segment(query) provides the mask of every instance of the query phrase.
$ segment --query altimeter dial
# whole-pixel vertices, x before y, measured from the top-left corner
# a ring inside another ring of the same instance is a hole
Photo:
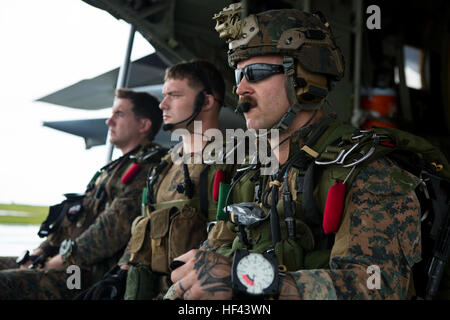
[[[250,253],[244,256],[237,262],[236,269],[236,277],[247,290],[246,290],[248,294],[260,295],[264,293],[265,290],[272,285],[275,279],[275,275],[274,265],[260,253]]]

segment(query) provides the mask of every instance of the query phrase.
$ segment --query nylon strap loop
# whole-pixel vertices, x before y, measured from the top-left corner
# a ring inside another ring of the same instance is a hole
[[[315,158],[317,158],[319,155],[320,154],[308,146],[306,145],[305,145],[300,149],[304,151],[312,157]]]
[[[290,107],[283,117],[281,119],[276,128],[284,131],[289,127],[297,114],[302,108],[297,99],[295,87],[296,87],[295,72],[295,67],[294,58],[287,56],[283,56],[282,63],[285,71],[285,75],[286,79],[285,82],[285,86]]]

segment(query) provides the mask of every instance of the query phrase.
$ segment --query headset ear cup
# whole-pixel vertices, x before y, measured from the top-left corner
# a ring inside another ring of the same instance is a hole
[[[205,96],[203,92],[199,92],[196,97],[194,103],[194,112],[200,112],[202,107],[203,107],[205,100]]]
[[[324,75],[310,72],[304,69],[298,61],[296,63],[296,72],[297,82],[299,86],[296,91],[297,98],[299,102],[304,104],[320,102],[323,98],[327,96],[328,90],[327,80]]]

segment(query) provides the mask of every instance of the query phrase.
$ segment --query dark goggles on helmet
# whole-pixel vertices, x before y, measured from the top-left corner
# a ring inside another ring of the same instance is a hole
[[[255,82],[260,81],[269,77],[276,74],[280,74],[284,73],[284,69],[282,65],[269,64],[261,63],[257,63],[248,65],[241,69],[236,69],[235,74],[236,86],[238,86],[244,76],[248,82]]]

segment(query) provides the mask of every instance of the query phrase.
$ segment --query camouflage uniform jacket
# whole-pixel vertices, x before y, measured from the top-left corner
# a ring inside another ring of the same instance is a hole
[[[405,299],[411,295],[412,281],[412,266],[421,260],[420,206],[414,190],[405,190],[393,180],[392,176],[399,172],[406,176],[410,174],[398,167],[391,161],[387,159],[381,159],[370,163],[360,171],[347,194],[339,228],[336,233],[330,256],[329,265],[330,269],[302,270],[291,273],[296,281],[300,295],[304,299]],[[371,277],[379,269],[379,287],[375,278]],[[418,181],[415,176],[410,178]]]
[[[302,207],[302,195],[299,191],[299,170],[293,167],[289,170],[288,184],[295,206],[298,249],[294,250],[296,257],[290,260],[296,267],[287,269],[296,282],[301,299],[405,299],[411,295],[413,287],[411,267],[421,259],[420,205],[414,191],[419,182],[418,178],[403,170],[387,158],[383,157],[360,165],[359,171],[351,181],[351,185],[347,185],[343,210],[339,227],[334,235],[328,236],[326,248],[320,247],[316,237],[317,229],[307,222]],[[314,204],[319,210],[321,218],[325,208],[324,197],[320,195],[320,183],[324,180],[345,179],[345,176],[335,176],[333,170],[336,165],[316,166],[314,174]],[[257,251],[266,251],[271,244],[270,226],[265,229],[263,224],[259,231],[247,230],[247,236],[255,247],[261,244]],[[295,247],[288,239],[284,219],[282,193],[284,181],[279,188],[278,208],[283,249]],[[302,148],[314,132],[303,138],[298,131],[291,136],[289,159]],[[275,247],[279,263],[283,265],[289,255],[282,251],[284,260],[280,263],[279,248]],[[235,238],[232,249],[241,248],[239,239]],[[268,178],[261,184],[266,191],[269,187]],[[266,203],[271,203],[271,193]],[[230,251],[224,250],[225,255],[230,255]],[[321,135],[326,138],[328,130]],[[267,218],[266,226],[271,224]],[[381,276],[375,281],[377,275]]]
[[[45,250],[48,246],[59,246],[62,240],[69,238],[75,241],[76,247],[67,263],[90,268],[95,265],[101,274],[116,263],[126,245],[130,235],[130,227],[133,220],[140,212],[141,193],[146,181],[146,174],[151,167],[158,163],[161,157],[166,151],[161,147],[147,140],[138,147],[102,168],[99,175],[96,175],[88,186],[83,203],[83,211],[76,221],[72,223],[65,217],[59,229],[48,237],[40,247]],[[135,163],[142,166],[128,182],[124,183],[120,181]],[[104,196],[100,195],[104,190]]]

